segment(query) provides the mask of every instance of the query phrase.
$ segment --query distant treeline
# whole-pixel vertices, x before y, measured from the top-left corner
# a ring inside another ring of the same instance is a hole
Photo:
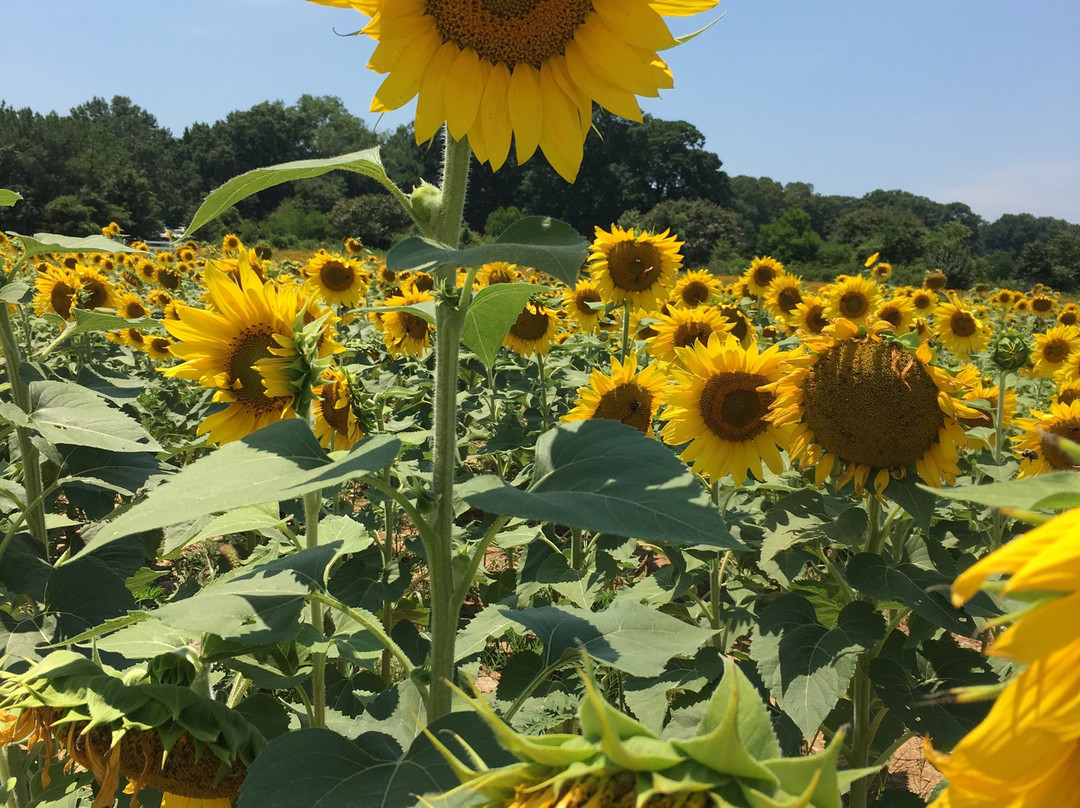
[[[519,166],[512,157],[498,173],[475,165],[466,213],[470,239],[493,238],[520,215],[543,214],[565,220],[589,237],[594,226],[624,225],[676,231],[683,240],[687,264],[739,272],[752,255],[770,254],[812,279],[851,270],[873,251],[893,263],[900,278],[915,281],[932,268],[944,269],[955,287],[978,281],[1027,286],[1040,282],[1065,290],[1080,289],[1080,225],[1026,213],[1008,214],[988,223],[962,202],[943,204],[900,190],[876,190],[860,198],[815,193],[812,184],[728,175],[693,124],[647,117],[643,125],[632,124],[598,109],[577,183],[567,185],[539,156]],[[159,126],[154,116],[125,97],[95,98],[63,115],[38,113],[0,103],[0,187],[18,191],[25,199],[13,208],[0,209],[0,229],[26,233],[45,231],[82,236],[116,220],[126,234],[145,239],[186,223],[207,193],[228,179],[253,168],[299,159],[329,157],[378,145],[388,174],[407,191],[423,179],[438,181],[440,144],[416,145],[410,125],[379,133],[346,110],[339,98],[304,96],[292,105],[266,101],[212,124],[195,123],[178,137]],[[342,171],[268,190],[246,201],[199,235],[208,240],[233,231],[249,243],[263,242],[276,247],[314,247],[355,236],[374,248],[387,248],[409,231],[409,220],[373,180]]]

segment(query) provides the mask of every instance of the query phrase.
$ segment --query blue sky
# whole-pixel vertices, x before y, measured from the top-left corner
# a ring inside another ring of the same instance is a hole
[[[717,13],[672,21],[677,33],[687,33],[723,12],[726,16],[696,40],[665,54],[675,74],[676,88],[642,106],[657,117],[688,120],[700,129],[728,172],[812,183],[819,193],[859,196],[877,188],[901,188],[942,202],[963,201],[991,222],[1003,213],[1027,212],[1080,222],[1080,11],[1073,0],[906,0],[722,0]],[[178,136],[193,121],[211,122],[265,100],[295,101],[302,93],[339,96],[353,113],[377,123],[366,110],[380,78],[363,67],[374,43],[339,35],[357,30],[367,18],[355,12],[314,5],[298,0],[3,0],[4,51],[0,68],[0,99],[11,106],[64,112],[94,96],[128,95]],[[378,126],[391,128],[409,119],[409,109],[387,116]]]

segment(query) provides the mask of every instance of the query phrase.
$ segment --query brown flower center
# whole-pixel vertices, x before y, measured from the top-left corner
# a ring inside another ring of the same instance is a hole
[[[1064,361],[1068,354],[1070,349],[1070,345],[1066,340],[1056,339],[1051,339],[1042,348],[1042,357],[1045,362],[1052,364],[1058,364]]]
[[[1058,318],[1058,322],[1063,325],[1076,325],[1078,321],[1078,316],[1076,311],[1068,310],[1061,313]]]
[[[660,251],[652,244],[634,241],[619,241],[613,245],[607,259],[609,272],[615,287],[625,291],[636,292],[650,289],[659,278],[662,262]]]
[[[724,319],[733,324],[730,332],[737,340],[743,341],[749,333],[749,323],[747,319],[737,307],[729,306],[721,308],[720,312]]]
[[[472,49],[483,59],[512,68],[519,63],[529,64],[537,68],[549,58],[563,53],[567,43],[573,39],[576,30],[593,10],[589,0],[454,0],[426,0],[426,8],[444,42],[452,42],[462,49]]]
[[[70,318],[71,314],[71,309],[75,301],[76,290],[73,286],[63,281],[56,281],[53,286],[50,293],[50,303],[52,308],[58,315],[66,320]]]
[[[778,292],[777,299],[777,306],[786,314],[790,314],[803,300],[802,295],[799,289],[795,287],[785,287]]]
[[[686,284],[681,289],[681,296],[682,302],[688,306],[693,307],[699,306],[708,301],[711,295],[708,285],[699,280],[693,280]]]
[[[1032,310],[1038,313],[1048,313],[1054,308],[1054,302],[1051,298],[1037,297],[1031,301]]]
[[[1051,441],[1040,437],[1040,448],[1047,463],[1055,470],[1068,470],[1078,467],[1074,460],[1060,448],[1054,445]],[[1075,442],[1080,442],[1080,419],[1070,418],[1046,427],[1043,431],[1047,432],[1055,436]]]
[[[707,427],[721,439],[731,442],[739,442],[751,439],[765,430],[768,424],[763,420],[774,398],[773,394],[756,389],[762,385],[767,384],[769,380],[763,376],[742,371],[715,374],[709,379],[702,392],[699,406],[701,415]]]
[[[880,319],[886,321],[896,329],[900,327],[902,320],[902,314],[898,307],[891,305],[881,307],[876,316]]]
[[[828,324],[828,320],[824,316],[824,306],[816,304],[808,308],[805,323],[807,330],[814,334],[820,334]]]
[[[320,268],[320,280],[323,287],[333,292],[345,292],[352,288],[355,280],[355,273],[352,267],[347,264],[337,260],[328,260]]]
[[[957,337],[964,338],[969,337],[975,334],[977,329],[975,320],[969,312],[963,311],[957,311],[951,315],[949,323],[950,330],[953,335]]]
[[[593,303],[599,303],[601,300],[599,293],[594,289],[586,288],[575,291],[574,304],[577,312],[586,317],[597,317],[599,314],[599,310],[595,309],[588,304]]]
[[[673,335],[673,347],[686,347],[696,343],[707,344],[709,338],[713,331],[709,323],[696,321],[678,323]]]
[[[254,367],[257,362],[271,356],[269,348],[275,344],[271,332],[263,327],[249,326],[233,339],[226,365],[230,381],[239,382],[239,390],[234,390],[238,401],[248,408],[261,412],[272,410],[278,407],[277,400],[266,395],[262,374]]]
[[[615,420],[634,427],[647,435],[651,422],[653,395],[650,391],[633,382],[626,382],[603,394],[600,399],[593,417],[599,419]]]
[[[349,405],[340,408],[335,405],[343,398],[348,395],[347,387],[340,382],[324,383],[320,393],[320,409],[323,418],[334,431],[340,434],[347,434],[348,428]]]
[[[945,418],[937,402],[938,388],[920,361],[903,349],[888,343],[865,340],[846,340],[828,349],[810,369],[804,383],[806,423],[824,449],[842,460],[875,468],[903,467],[922,458],[938,439]]]
[[[429,323],[422,318],[409,312],[399,312],[400,322],[403,331],[410,338],[416,341],[421,341],[425,340],[429,332]]]
[[[517,338],[527,342],[534,342],[540,340],[548,330],[549,322],[549,315],[545,309],[531,304],[527,304],[510,329],[510,333]]]
[[[841,298],[839,308],[844,317],[853,318],[859,318],[864,316],[867,312],[869,308],[869,300],[865,295],[857,291],[846,292]]]
[[[179,288],[180,282],[180,275],[175,271],[169,268],[163,267],[158,270],[157,277],[157,282],[163,287],[170,290],[175,290]]]

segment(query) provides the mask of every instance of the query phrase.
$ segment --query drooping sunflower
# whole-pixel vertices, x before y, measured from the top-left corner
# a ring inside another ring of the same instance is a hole
[[[349,258],[321,250],[308,261],[302,270],[307,282],[328,305],[335,306],[356,307],[360,304],[369,287],[368,275],[361,263]]]
[[[1080,329],[1075,326],[1056,325],[1045,332],[1034,336],[1034,345],[1032,351],[1032,359],[1034,363],[1034,375],[1041,378],[1046,378],[1065,367],[1066,361],[1071,353],[1080,349]]]
[[[786,272],[784,266],[780,261],[769,256],[759,256],[754,258],[742,277],[747,289],[751,296],[758,297],[764,297],[775,280]]]
[[[314,388],[314,396],[312,404],[313,430],[321,445],[330,450],[348,450],[364,436],[356,411],[353,381],[345,371],[339,368],[331,367],[324,373],[320,384]]]
[[[715,299],[722,293],[723,285],[715,275],[706,269],[701,269],[684,272],[676,281],[669,300],[676,306],[686,308],[692,308],[708,304]]]
[[[636,357],[631,353],[623,364],[613,356],[611,373],[607,375],[597,367],[590,374],[588,387],[578,388],[577,405],[564,416],[561,421],[568,422],[589,419],[616,420],[633,427],[647,435],[652,435],[652,421],[660,401],[661,394],[667,382],[666,378],[656,364],[651,364],[638,371]]]
[[[455,141],[467,137],[477,159],[497,171],[506,161],[513,138],[518,164],[527,161],[539,146],[554,169],[569,182],[575,179],[583,156],[583,143],[591,125],[593,101],[621,117],[640,122],[642,117],[636,96],[657,97],[659,90],[673,87],[672,74],[657,52],[677,44],[661,15],[684,16],[714,8],[717,0],[542,0],[462,3],[451,0],[313,0],[325,5],[355,8],[373,19],[362,32],[379,42],[368,63],[370,70],[388,74],[370,105],[373,112],[395,110],[417,97],[415,132],[417,144],[431,139],[444,123]]]
[[[240,272],[238,283],[216,269],[208,268],[205,279],[212,309],[205,310],[187,306],[179,308],[177,320],[163,319],[163,325],[176,341],[171,347],[172,354],[184,361],[179,365],[162,370],[166,376],[191,379],[214,390],[213,401],[228,403],[226,408],[209,416],[198,427],[197,434],[208,434],[212,443],[224,443],[239,439],[275,421],[295,415],[292,396],[268,396],[268,386],[286,386],[288,381],[266,375],[270,368],[275,375],[282,370],[275,361],[282,345],[275,337],[292,338],[297,317],[306,302],[291,294],[281,294],[272,282],[265,283],[245,266]]]
[[[661,434],[664,443],[676,446],[688,444],[679,457],[696,471],[714,482],[730,474],[736,485],[741,485],[748,474],[762,479],[762,462],[775,473],[783,472],[783,462],[779,447],[786,443],[789,429],[766,420],[776,395],[763,387],[779,380],[782,355],[775,345],[759,354],[756,344],[745,350],[734,336],[714,334],[707,344],[698,343],[677,350],[681,366],[672,369],[673,384],[665,391],[664,400],[667,406],[660,416],[666,422]]]
[[[378,328],[389,353],[394,357],[407,356],[419,357],[431,347],[431,339],[434,328],[427,320],[415,313],[404,310],[374,311],[368,316]],[[389,297],[383,302],[385,307],[411,306],[433,300],[433,296],[428,292],[419,292],[409,289],[400,294]]]
[[[778,396],[770,418],[777,426],[790,426],[792,438],[787,447],[791,460],[803,469],[815,467],[815,481],[820,488],[835,468],[842,469],[838,487],[853,479],[860,494],[872,472],[874,489],[880,495],[892,474],[903,476],[911,465],[930,486],[953,481],[958,473],[958,447],[965,444],[965,434],[957,419],[978,416],[978,411],[952,397],[962,391],[962,384],[950,374],[930,364],[931,351],[924,342],[915,354],[871,331],[867,333],[849,321],[840,320],[826,328],[822,335],[803,337],[804,346],[788,355],[781,370],[782,379],[768,388]]]
[[[566,288],[562,293],[563,309],[567,315],[583,332],[590,333],[597,331],[604,311],[600,294],[595,282],[586,278],[578,281],[573,288]]]
[[[666,231],[656,235],[643,231],[639,233],[613,225],[610,232],[597,227],[588,259],[590,269],[604,302],[620,306],[626,304],[631,308],[651,310],[657,308],[660,301],[667,299],[682,261],[680,250],[682,243]]]
[[[832,284],[821,290],[820,294],[826,301],[824,316],[831,320],[845,319],[857,324],[864,324],[880,304],[882,297],[880,288],[875,281],[861,276],[840,275]]]
[[[526,303],[504,338],[503,346],[525,357],[533,355],[543,356],[547,353],[558,331],[558,319],[554,311],[535,300],[531,300]]]
[[[696,343],[706,344],[713,334],[726,334],[733,329],[734,323],[724,317],[720,311],[712,307],[700,307],[688,309],[671,307],[666,314],[656,314],[656,321],[650,326],[654,334],[647,341],[648,351],[660,362],[670,364],[678,361],[678,349],[691,346]]]
[[[35,280],[36,292],[33,303],[35,313],[40,316],[46,313],[56,314],[68,322],[73,318],[73,310],[78,304],[78,297],[81,287],[77,274],[69,269],[52,266],[48,266]]]
[[[1056,445],[1055,438],[1063,438],[1075,442],[1080,442],[1080,399],[1066,404],[1053,402],[1049,406],[1049,412],[1031,410],[1028,418],[1017,418],[1014,425],[1023,432],[1013,439],[1013,450],[1021,460],[1018,477],[1027,477],[1049,472],[1074,469],[1078,466],[1069,455]]]
[[[985,349],[989,343],[993,330],[990,324],[978,319],[975,312],[958,302],[946,302],[938,305],[934,311],[934,336],[940,343],[958,357],[965,360],[973,353],[977,353]]]

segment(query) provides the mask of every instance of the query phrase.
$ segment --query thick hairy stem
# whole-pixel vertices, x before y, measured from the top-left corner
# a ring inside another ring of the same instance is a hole
[[[315,727],[325,727],[325,711],[326,705],[325,680],[326,652],[312,652],[311,725]],[[318,527],[321,498],[321,492],[315,491],[304,495],[306,544],[308,548],[318,547]],[[322,633],[324,628],[323,603],[313,598],[309,601],[312,626],[317,632]]]
[[[866,660],[860,659],[853,678],[850,691],[853,705],[853,716],[851,746],[851,758],[848,762],[851,768],[863,768],[868,766],[873,739],[872,735],[870,711],[872,696],[872,686],[866,667]],[[850,787],[848,808],[867,808],[871,777],[867,776],[855,781]]]
[[[42,501],[42,482],[38,451],[32,442],[30,429],[16,426],[16,430],[23,467],[23,483],[26,493],[27,510],[26,517],[30,532],[46,547],[47,539],[44,508]],[[6,303],[0,306],[0,339],[14,403],[24,412],[29,413],[31,408],[28,388],[21,378],[21,352],[14,334]]]

